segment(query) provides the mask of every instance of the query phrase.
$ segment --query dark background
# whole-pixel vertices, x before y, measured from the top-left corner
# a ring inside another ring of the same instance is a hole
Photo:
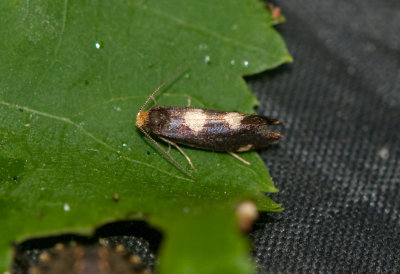
[[[276,28],[284,38],[294,59],[293,63],[247,79],[261,103],[258,113],[277,118],[284,123],[283,133],[285,137],[278,147],[261,152],[280,193],[271,197],[285,206],[283,213],[263,215],[250,235],[254,245],[254,255],[262,272],[307,272],[400,273],[400,267],[400,45],[400,1],[361,0],[357,1],[314,1],[284,0],[272,2],[281,8],[287,21]]]

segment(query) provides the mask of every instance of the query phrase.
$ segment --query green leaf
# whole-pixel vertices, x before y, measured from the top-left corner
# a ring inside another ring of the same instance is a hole
[[[275,23],[262,3],[255,0],[237,1],[94,1],[72,1],[21,1],[2,1],[0,7],[0,109],[0,271],[8,269],[11,258],[11,244],[32,237],[61,234],[67,232],[90,234],[95,227],[113,220],[142,218],[164,233],[159,270],[164,273],[249,273],[252,269],[247,253],[247,242],[238,232],[234,210],[235,206],[244,199],[253,199],[261,211],[280,211],[279,206],[263,193],[277,191],[263,163],[255,152],[241,154],[252,166],[247,166],[227,154],[184,148],[196,167],[192,180],[180,171],[135,128],[134,120],[140,106],[151,92],[180,67],[190,63],[190,69],[173,81],[157,96],[159,105],[186,105],[189,96],[193,106],[250,113],[257,102],[241,76],[256,73],[291,60],[283,41],[271,26]],[[172,156],[189,170],[188,164],[182,156],[173,149]],[[120,201],[115,203],[112,198],[113,193],[119,193]]]

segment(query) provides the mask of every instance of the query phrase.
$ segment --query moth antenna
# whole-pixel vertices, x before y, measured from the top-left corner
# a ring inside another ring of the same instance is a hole
[[[152,138],[145,130],[139,127],[139,128],[143,133],[147,137],[157,146],[157,148],[161,150],[174,164],[177,167],[186,175],[192,179],[194,179],[194,177],[183,168],[173,157]]]
[[[190,66],[190,62],[189,64],[187,64],[181,68],[179,69],[171,75],[155,89],[146,100],[143,104],[139,110],[140,111],[144,110],[143,109],[151,99],[152,98],[154,98],[154,95],[161,89],[171,80],[177,76],[179,74],[185,70]]]

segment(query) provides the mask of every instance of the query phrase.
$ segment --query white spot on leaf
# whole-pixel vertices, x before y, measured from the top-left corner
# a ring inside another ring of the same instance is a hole
[[[69,210],[70,212],[70,208],[69,204],[65,203],[67,204],[64,204],[64,211],[68,212]]]

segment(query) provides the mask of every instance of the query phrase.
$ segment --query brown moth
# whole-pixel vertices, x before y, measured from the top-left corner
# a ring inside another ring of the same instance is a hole
[[[254,149],[262,148],[277,142],[281,136],[280,132],[267,131],[267,127],[281,124],[278,120],[258,115],[198,108],[175,106],[155,106],[147,110],[143,110],[151,98],[154,100],[154,95],[170,80],[183,70],[179,70],[154,90],[141,107],[136,118],[136,126],[180,169],[190,177],[192,177],[176,160],[150,136],[153,135],[178,149],[185,157],[194,170],[194,167],[190,159],[178,145],[179,144],[206,150],[215,151],[227,152],[247,165],[251,164],[234,153],[235,152],[242,152]]]

